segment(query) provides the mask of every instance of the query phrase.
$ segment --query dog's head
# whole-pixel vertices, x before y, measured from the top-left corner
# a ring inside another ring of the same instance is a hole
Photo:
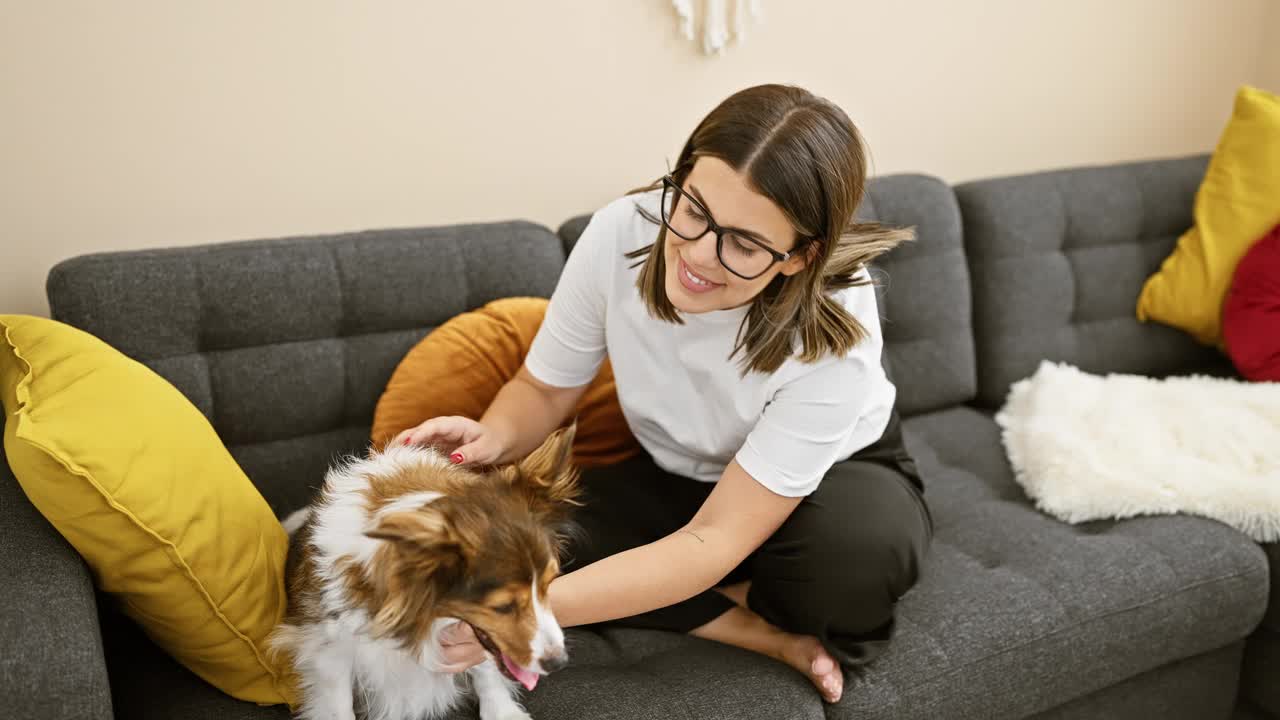
[[[419,646],[428,639],[435,619],[456,617],[469,623],[502,672],[531,690],[539,675],[558,669],[567,661],[562,631],[546,604],[548,585],[559,572],[559,552],[577,490],[577,471],[572,462],[573,427],[555,433],[527,459],[512,465],[472,469],[440,463],[422,463],[411,472],[440,474],[430,478],[400,478],[405,487],[431,487],[439,490],[388,494],[387,501],[373,511],[374,524],[365,534],[382,542],[373,562],[380,567],[367,575],[382,591],[373,623],[382,633],[397,637],[408,646]]]

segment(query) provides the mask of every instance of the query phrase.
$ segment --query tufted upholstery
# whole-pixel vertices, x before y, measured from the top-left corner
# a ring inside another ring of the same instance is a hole
[[[899,603],[897,635],[884,656],[860,676],[850,676],[845,700],[825,714],[834,719],[1024,718],[1102,692],[1116,682],[1231,645],[1238,661],[1240,643],[1264,612],[1269,574],[1261,550],[1247,538],[1217,522],[1191,517],[1151,518],[1070,526],[1035,511],[1015,482],[998,440],[998,427],[986,413],[962,406],[906,419],[903,433],[927,480],[938,532],[920,583]],[[735,652],[710,655],[699,641],[637,631],[611,631],[601,636],[574,631],[575,663],[553,679],[560,693],[533,696],[530,706],[538,717],[570,717],[575,706],[567,701],[602,685],[610,688],[610,702],[630,704],[626,711],[591,713],[592,718],[810,717],[817,701],[799,678],[753,656]],[[1234,702],[1234,665],[1228,665],[1224,686],[1211,693],[1198,692],[1198,702],[1222,709]],[[1204,704],[1170,708],[1170,717],[1203,717]],[[1093,717],[1116,717],[1112,704]],[[732,658],[732,672],[713,671]],[[715,682],[691,681],[714,672]]]
[[[983,405],[994,408],[1002,404],[1011,384],[1032,374],[1042,358],[1068,362],[1091,372],[1123,372],[1165,376],[1216,362],[1215,354],[1178,331],[1161,325],[1139,323],[1135,316],[1136,299],[1144,281],[1170,252],[1180,234],[1190,227],[1193,200],[1208,161],[1204,156],[1180,159],[1066,170],[964,183],[955,188],[963,218],[966,251],[973,281],[973,315],[978,363],[978,398]]]
[[[1263,551],[1242,535],[1214,521],[1178,516],[1066,526],[1034,510],[1013,480],[991,415],[965,402],[1000,403],[1006,388],[1046,355],[1094,368],[1173,373],[1205,361],[1206,353],[1174,334],[1130,320],[1137,286],[1189,220],[1190,197],[1205,162],[1196,158],[972,183],[960,191],[966,263],[956,196],[938,180],[916,175],[876,179],[860,216],[918,228],[920,241],[897,249],[878,265],[888,367],[899,387],[906,440],[922,471],[937,530],[921,581],[900,603],[896,636],[883,658],[849,681],[842,703],[824,707],[803,677],[762,656],[684,636],[641,630],[568,631],[572,662],[526,698],[534,717],[649,718],[755,717],[788,718],[1224,717],[1234,698],[1242,641],[1264,615],[1269,571]],[[561,226],[560,237],[529,223],[386,231],[87,256],[63,262],[51,272],[48,287],[53,316],[93,332],[166,376],[201,408],[279,514],[302,504],[335,455],[363,447],[378,394],[402,354],[435,324],[499,296],[548,295],[585,217]],[[285,718],[288,712],[231,701],[173,662],[108,608],[101,623],[116,717]],[[1274,646],[1254,641],[1248,651],[1276,663]]]
[[[826,717],[848,720],[1025,717],[1087,698],[1101,698],[1086,717],[1114,717],[1129,699],[1124,691],[1108,693],[1111,685],[1229,647],[1229,652],[1183,678],[1198,691],[1169,707],[1165,718],[1217,717],[1233,702],[1240,643],[1264,612],[1269,571],[1259,547],[1240,534],[1214,521],[1181,516],[1068,526],[1033,510],[1015,482],[998,443],[998,427],[985,412],[958,406],[906,419],[903,434],[926,479],[937,532],[921,581],[899,604],[897,634],[885,655],[860,676],[849,675],[844,702],[825,709]],[[625,629],[600,632],[571,629],[568,635],[573,662],[527,697],[527,706],[537,718],[585,717],[620,720],[721,717],[811,718],[825,711],[803,677],[754,653],[670,633]],[[263,710],[230,701],[166,659],[129,628],[110,631],[130,636],[137,650],[120,658],[146,671],[120,680],[130,701],[156,703],[153,684],[185,688],[181,693],[161,693],[159,699],[176,714],[197,693],[208,712],[190,717],[286,717],[276,709]],[[1217,680],[1206,694],[1206,675]]]
[[[1246,636],[1265,611],[1269,573],[1260,548],[1238,532],[1214,521],[1184,515],[1067,525],[1034,510],[1013,478],[999,440],[999,428],[986,412],[959,406],[905,421],[904,436],[925,477],[938,531],[923,580],[900,605],[900,636],[856,696],[864,717],[1024,717],[1165,664],[1232,644]],[[896,714],[877,709],[893,703]]]
[[[881,258],[873,269],[886,347],[884,366],[898,388],[898,408],[905,416],[972,400],[976,392],[975,362],[970,315],[970,282],[964,259],[960,215],[951,188],[935,177],[903,174],[873,179],[857,215],[862,220],[916,229],[917,241],[903,244]],[[557,231],[568,253],[591,217],[585,214],[566,221]]]
[[[973,400],[976,392],[976,363],[971,322],[970,279],[964,259],[961,220],[954,195],[948,184],[926,175],[895,175],[872,180],[857,217],[893,226],[915,228],[917,240],[903,244],[879,259],[872,275],[876,279],[885,345],[884,365],[898,389],[898,406],[904,417]]]
[[[973,307],[978,367],[978,403],[993,408],[1002,404],[1011,384],[1033,373],[1041,358],[1070,362],[1090,372],[1123,372],[1157,376],[1195,372],[1235,375],[1225,358],[1214,350],[1199,345],[1182,332],[1157,324],[1140,324],[1135,317],[1135,302],[1145,280],[1154,272],[1192,221],[1193,201],[1207,165],[1206,155],[1186,158],[1067,170],[971,182],[955,187],[964,220],[966,253],[974,282]],[[1280,688],[1273,679],[1280,670],[1280,598],[1273,594],[1265,622],[1250,640],[1242,683],[1247,694],[1270,711],[1280,713]],[[1280,548],[1273,544],[1263,546],[1273,573],[1280,572]]]
[[[335,456],[360,450],[367,444],[374,406],[400,358],[432,328],[455,315],[500,297],[525,294],[550,297],[564,258],[559,242],[547,229],[527,222],[435,228],[389,230],[305,238],[292,238],[83,256],[62,262],[51,270],[47,285],[52,317],[89,331],[164,376],[197,405],[278,515],[303,505]]]

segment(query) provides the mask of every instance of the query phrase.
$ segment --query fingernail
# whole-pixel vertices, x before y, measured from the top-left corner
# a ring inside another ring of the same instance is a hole
[[[455,464],[461,464],[464,460],[463,454],[456,452],[450,455],[450,461]]]

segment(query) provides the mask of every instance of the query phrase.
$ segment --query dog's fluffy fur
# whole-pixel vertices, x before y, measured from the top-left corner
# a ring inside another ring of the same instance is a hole
[[[472,688],[477,696],[482,720],[528,718],[515,698],[518,682],[531,689],[538,676],[565,664],[564,634],[543,601],[550,581],[557,573],[560,542],[577,489],[577,473],[571,463],[572,428],[554,433],[543,446],[517,465],[474,469],[452,465],[436,449],[402,445],[371,452],[367,458],[349,458],[328,472],[318,502],[284,521],[292,536],[287,571],[289,598],[287,616],[270,638],[270,647],[290,662],[299,699],[295,712],[306,720],[351,720],[359,715],[374,720],[419,720],[443,715]],[[441,673],[440,632],[455,619],[470,622],[490,657],[465,673]]]

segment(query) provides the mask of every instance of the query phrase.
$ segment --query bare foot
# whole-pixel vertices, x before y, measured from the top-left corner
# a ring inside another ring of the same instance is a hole
[[[717,589],[743,604],[692,631],[693,635],[733,645],[764,654],[787,664],[810,679],[825,700],[834,703],[840,699],[843,689],[843,675],[838,665],[816,637],[789,633],[779,629],[745,606],[746,584]]]
[[[834,703],[840,699],[843,689],[843,674],[835,661],[816,637],[792,634],[788,634],[783,643],[779,659],[806,675],[828,702]]]

